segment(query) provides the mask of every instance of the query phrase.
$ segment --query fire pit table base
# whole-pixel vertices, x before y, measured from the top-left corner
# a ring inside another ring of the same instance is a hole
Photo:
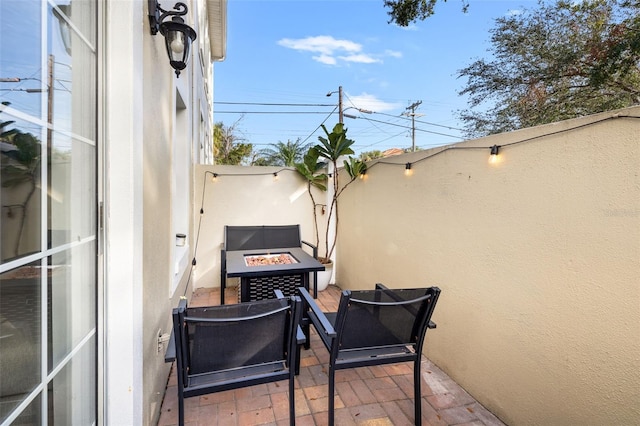
[[[282,291],[285,296],[295,295],[298,287],[304,287],[309,290],[308,280],[304,280],[304,274],[297,274],[295,275],[261,276],[259,277],[242,277],[240,287],[239,285],[238,302],[246,302],[273,298],[273,293],[274,289],[278,289]]]

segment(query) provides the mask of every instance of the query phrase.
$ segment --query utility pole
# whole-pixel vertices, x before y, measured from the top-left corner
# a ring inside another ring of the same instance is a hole
[[[54,85],[54,57],[51,53],[48,57],[48,69],[47,92],[47,120],[48,124],[47,131],[47,152],[49,161],[50,161],[52,152],[52,140],[53,118],[53,107]]]
[[[412,152],[415,152],[415,116],[418,115],[418,116],[422,116],[422,114],[417,114],[416,115],[415,110],[422,102],[421,100],[415,102],[407,107],[406,110],[411,110],[410,114],[407,112],[402,114],[409,116],[411,116],[412,120]]]
[[[338,92],[339,98],[338,103],[339,101],[339,123],[343,123],[343,93],[342,86],[339,86],[339,90]]]
[[[338,99],[339,119],[339,123],[343,123],[343,93],[342,86],[339,86],[338,95]],[[333,92],[329,92],[325,95],[328,97],[330,96],[334,93],[336,93],[334,90]]]

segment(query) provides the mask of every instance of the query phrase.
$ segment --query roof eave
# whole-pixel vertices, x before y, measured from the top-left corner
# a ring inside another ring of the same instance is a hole
[[[223,61],[226,56],[227,32],[227,0],[207,0],[208,28],[209,32],[211,56],[213,61]]]

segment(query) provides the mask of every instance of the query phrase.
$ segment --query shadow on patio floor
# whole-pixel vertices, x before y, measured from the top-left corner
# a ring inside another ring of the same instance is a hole
[[[355,425],[381,426],[414,424],[413,405],[413,370],[410,362],[337,371],[336,378],[335,423],[340,426]],[[240,426],[261,425],[289,425],[287,386],[285,381],[185,399],[185,425],[236,425]],[[436,366],[423,356],[422,367],[422,413],[424,425],[504,425],[501,421],[488,411]],[[300,375],[296,379],[296,424],[301,425],[326,425],[328,404],[327,398],[328,386],[327,366],[328,354],[312,326],[311,350],[302,350]],[[158,426],[177,425],[177,401],[176,372],[172,369],[161,410]],[[190,306],[207,306],[219,304],[220,296],[219,289],[201,289],[194,291]],[[325,291],[319,293],[317,303],[323,311],[336,311],[341,289],[330,285]],[[228,288],[225,294],[227,301],[238,299],[234,288]]]

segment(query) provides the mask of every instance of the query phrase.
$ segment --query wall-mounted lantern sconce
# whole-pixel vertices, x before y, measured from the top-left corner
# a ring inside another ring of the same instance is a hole
[[[165,43],[171,66],[175,71],[177,77],[179,77],[180,73],[186,66],[189,58],[191,45],[197,36],[196,32],[189,26],[184,23],[182,16],[186,15],[188,11],[187,5],[181,2],[176,3],[173,9],[176,11],[167,11],[161,8],[157,0],[148,0],[150,28],[151,34],[154,35],[160,32],[165,38]],[[162,22],[169,16],[173,17],[170,21]]]

